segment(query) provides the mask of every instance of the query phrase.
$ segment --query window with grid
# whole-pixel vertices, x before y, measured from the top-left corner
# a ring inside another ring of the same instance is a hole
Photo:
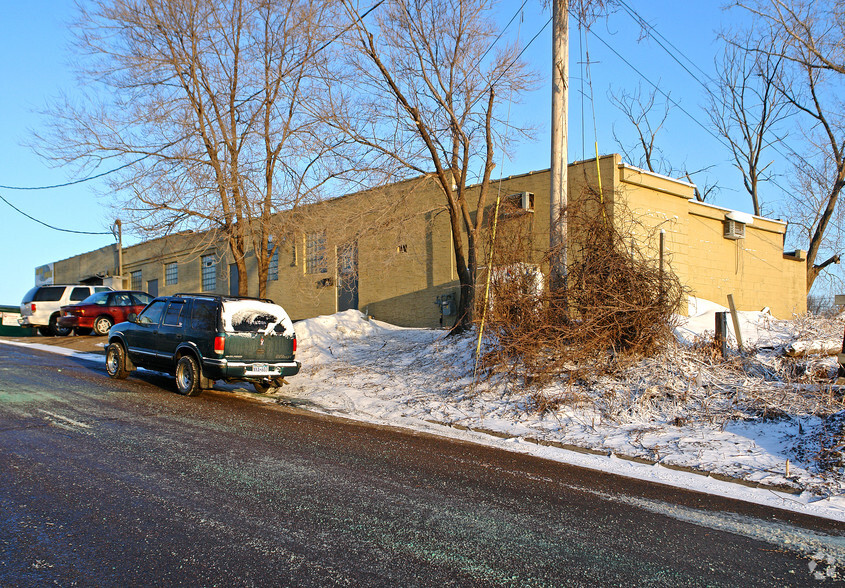
[[[307,274],[327,273],[326,246],[326,236],[325,231],[306,234],[306,250],[305,269]]]
[[[176,262],[165,264],[165,285],[174,285],[178,283],[178,263]]]
[[[269,261],[268,270],[268,281],[278,281],[278,272],[279,250],[281,243],[273,252],[273,243],[271,240],[268,244],[268,255],[272,250],[272,254]]]
[[[215,256],[211,255],[201,257],[201,268],[202,290],[205,291],[214,291],[216,288],[216,267]]]
[[[130,273],[130,286],[132,290],[142,290],[142,270],[138,270]]]

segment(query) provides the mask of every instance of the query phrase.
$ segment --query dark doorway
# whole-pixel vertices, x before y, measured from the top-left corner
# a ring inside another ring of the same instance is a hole
[[[229,292],[231,296],[237,296],[239,289],[239,276],[236,264],[230,264],[229,279]]]
[[[158,297],[158,279],[157,279],[147,281],[147,293],[154,297]]]
[[[337,258],[338,262],[337,305],[338,312],[350,309],[358,309],[358,248],[357,241],[353,241],[338,248],[338,253]]]

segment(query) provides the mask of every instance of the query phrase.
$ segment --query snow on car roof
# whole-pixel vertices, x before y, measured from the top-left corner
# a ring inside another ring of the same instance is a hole
[[[223,302],[223,308],[222,317],[225,332],[259,332],[266,335],[273,334],[283,334],[293,337],[294,331],[292,322],[283,308],[279,305],[258,300],[228,300]]]

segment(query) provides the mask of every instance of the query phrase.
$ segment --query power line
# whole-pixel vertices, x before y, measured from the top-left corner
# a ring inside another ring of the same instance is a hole
[[[473,108],[478,101],[491,89],[495,86],[498,82],[514,65],[537,38],[538,38],[553,20],[550,16],[546,22],[530,40],[526,45],[502,72],[486,87],[484,92],[480,93],[478,97],[470,104],[469,109]]]
[[[587,29],[589,32],[624,63],[649,84],[669,102],[686,115],[712,137],[725,147],[730,148],[725,142],[723,138],[714,133],[712,130],[702,123],[673,99],[648,77],[617,51],[607,42],[600,36],[591,29]],[[576,14],[571,13],[574,18],[583,26],[585,25]]]
[[[113,169],[101,173],[93,176],[89,176],[81,179],[59,184],[40,186],[27,187],[17,186],[0,185],[0,189],[28,191],[35,190],[43,190],[67,187],[98,179],[136,164],[153,155],[154,154],[148,154],[144,156]],[[159,153],[162,150],[158,150],[155,154]]]
[[[680,55],[708,80],[712,85],[718,85],[719,83],[674,45],[629,5],[623,0],[618,0],[630,17],[641,26],[648,31],[650,35],[661,48],[685,71],[700,84],[706,93],[715,97],[715,95],[704,82],[680,61],[676,55]],[[807,160],[781,140],[781,143],[792,155],[784,154],[776,143],[771,143],[767,146],[786,160],[793,156],[806,165],[810,165]],[[692,118],[698,124],[704,128],[701,124],[675,102],[669,99],[667,95],[655,86],[656,89],[683,112]],[[708,130],[709,134],[717,138],[722,145],[732,150],[731,146],[726,144],[719,138]],[[770,179],[772,183],[786,193],[780,185]],[[635,69],[636,73],[645,79],[644,75]],[[673,51],[668,50],[664,43],[671,47]]]
[[[113,235],[113,232],[97,232],[81,231],[61,228],[51,225],[32,216],[23,211],[14,205],[1,195],[0,194],[0,199],[17,212],[35,222],[53,230],[69,233],[88,235]]]
[[[675,46],[655,28],[650,24],[638,13],[623,0],[618,0],[628,14],[636,22],[643,28],[648,30],[651,36],[660,47],[681,67],[694,79],[697,81],[707,90],[706,85],[692,72],[684,65],[676,55],[680,55],[697,70],[709,81],[715,84],[716,82],[708,73],[703,70],[693,61]],[[669,51],[663,43],[672,48],[675,52]]]
[[[520,6],[508,22],[502,29],[492,43],[482,55],[474,66],[469,69],[474,70],[478,68],[486,56],[490,52],[513,22],[522,12],[528,0],[524,0]]]

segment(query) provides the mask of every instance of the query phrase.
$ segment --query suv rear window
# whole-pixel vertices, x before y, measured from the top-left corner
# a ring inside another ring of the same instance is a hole
[[[65,291],[65,287],[61,286],[52,287],[52,286],[38,288],[31,300],[36,302],[41,301],[60,301]],[[86,295],[78,299],[80,300],[84,299],[89,294],[86,288]]]
[[[230,332],[250,332],[257,333],[262,332],[268,335],[272,332],[282,334],[293,330],[292,323],[283,308],[275,304],[256,300],[240,299],[242,300],[226,300],[223,305],[223,316],[224,330]]]
[[[23,304],[27,304],[33,301],[34,297],[40,288],[37,286],[30,289],[24,296],[21,303]]]
[[[216,330],[216,324],[217,304],[210,300],[194,299],[193,304],[191,320],[191,324],[194,329],[207,331]]]
[[[88,287],[75,287],[72,291],[70,295],[70,301],[81,301],[88,297],[92,293]]]

